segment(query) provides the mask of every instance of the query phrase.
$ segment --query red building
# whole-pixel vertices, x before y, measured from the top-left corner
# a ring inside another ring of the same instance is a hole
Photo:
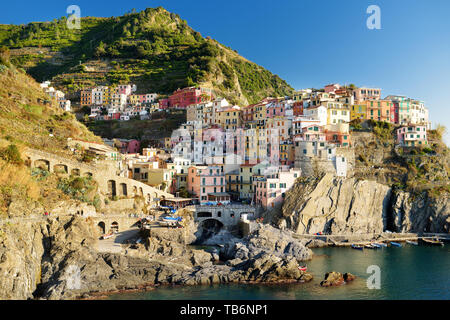
[[[351,142],[350,135],[351,134],[337,131],[331,131],[325,130],[326,141],[330,143],[336,144],[339,147],[347,147],[351,146]]]
[[[298,101],[300,102],[294,102],[293,107],[293,115],[295,116],[299,116],[303,115],[303,101]]]
[[[194,87],[187,87],[189,88],[180,89],[176,90],[168,99],[167,106],[169,107],[185,109],[189,105],[196,104],[204,102],[211,101],[213,97],[212,90],[208,88]]]

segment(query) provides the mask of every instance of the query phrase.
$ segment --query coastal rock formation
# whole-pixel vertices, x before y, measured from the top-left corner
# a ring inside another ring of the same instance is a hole
[[[20,224],[10,224],[0,226],[0,299],[25,299],[32,298],[35,288],[41,281],[41,257],[44,251],[44,241],[46,230],[44,224],[40,223],[34,224],[25,222]]]
[[[278,224],[282,228],[288,228],[299,234],[312,234],[318,232],[324,232],[336,234],[365,233],[381,233],[385,227],[383,217],[387,215],[391,191],[389,187],[373,181],[368,181],[333,177],[331,174],[326,174],[320,179],[296,184],[288,194]]]
[[[335,286],[339,286],[347,282],[353,281],[356,277],[350,273],[346,273],[342,274],[338,272],[333,271],[325,274],[324,279],[320,284],[320,286],[325,287]]]
[[[266,224],[255,224],[253,232],[248,236],[242,239],[239,239],[234,242],[230,242],[225,245],[222,251],[223,256],[227,259],[239,259],[244,260],[253,258],[264,253],[271,254],[283,258],[294,257],[298,262],[308,260],[312,258],[312,251],[305,247],[303,243],[293,237],[294,233],[288,230],[281,230]]]
[[[393,191],[391,187],[371,180],[360,180],[353,178],[343,178],[335,177],[330,174],[326,174],[319,178],[311,177],[298,181],[288,193],[281,212],[273,217],[273,221],[282,229],[288,229],[300,234],[313,234],[319,232],[344,235],[359,234],[378,234],[387,230],[399,232],[425,232],[448,233],[450,229],[450,200],[447,192],[442,192],[437,196],[430,196],[430,191],[425,191],[417,195],[403,191]]]
[[[438,197],[431,197],[425,192],[422,193],[414,197],[411,193],[400,191],[395,193],[393,198],[392,215],[393,231],[400,232],[415,232],[419,233],[423,232],[440,233],[450,233],[450,203],[449,194],[444,192]]]

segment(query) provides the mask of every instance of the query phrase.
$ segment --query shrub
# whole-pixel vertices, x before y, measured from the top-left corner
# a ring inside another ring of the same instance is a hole
[[[0,158],[4,159],[7,162],[15,164],[22,164],[23,162],[20,152],[17,147],[16,145],[12,144],[8,146],[8,147],[0,149]]]

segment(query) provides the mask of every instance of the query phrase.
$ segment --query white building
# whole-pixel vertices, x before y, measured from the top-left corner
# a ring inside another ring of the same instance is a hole
[[[315,107],[310,107],[303,110],[303,115],[308,118],[319,120],[319,125],[323,126],[327,124],[327,108],[324,106],[317,106]]]

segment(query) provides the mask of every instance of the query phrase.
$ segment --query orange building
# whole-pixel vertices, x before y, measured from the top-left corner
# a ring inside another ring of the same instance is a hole
[[[88,89],[86,90],[82,90],[80,94],[80,102],[81,106],[88,106],[92,105],[93,102],[92,97],[92,89]]]
[[[367,107],[366,108],[366,119],[368,120],[372,120],[390,122],[391,116],[391,109],[393,106],[393,102],[389,100],[368,100],[366,101],[361,101],[361,104],[365,103]]]
[[[332,131],[325,130],[326,141],[330,143],[334,144],[339,147],[347,147],[351,146],[351,136],[348,132]]]

